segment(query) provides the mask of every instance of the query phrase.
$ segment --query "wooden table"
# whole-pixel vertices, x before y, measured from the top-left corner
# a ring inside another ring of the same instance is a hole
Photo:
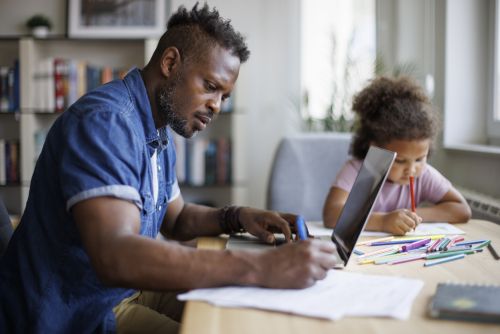
[[[201,333],[214,334],[234,333],[283,334],[336,333],[395,333],[400,334],[417,333],[421,334],[466,333],[500,333],[500,324],[490,324],[430,319],[427,315],[427,308],[438,282],[447,282],[493,284],[500,284],[500,260],[494,260],[489,251],[485,248],[483,252],[468,256],[464,259],[429,267],[423,267],[423,261],[418,261],[397,265],[359,265],[352,259],[344,270],[372,274],[392,275],[420,279],[426,283],[414,302],[410,318],[406,321],[384,318],[344,318],[336,322],[268,311],[251,309],[221,308],[202,302],[191,301],[187,303],[183,318],[181,334]],[[455,225],[466,232],[466,240],[481,239],[490,239],[497,250],[500,250],[500,226],[484,220],[471,220],[468,224]],[[198,243],[198,247],[220,249],[224,248],[226,240],[221,238],[201,238]]]

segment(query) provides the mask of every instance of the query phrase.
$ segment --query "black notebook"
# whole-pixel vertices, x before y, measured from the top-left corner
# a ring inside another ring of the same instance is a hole
[[[430,316],[435,318],[446,319],[470,321],[500,323],[500,286],[477,285],[446,283],[439,283],[430,305]]]

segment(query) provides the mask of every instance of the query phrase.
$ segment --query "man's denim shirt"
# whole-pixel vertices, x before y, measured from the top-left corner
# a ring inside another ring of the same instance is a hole
[[[175,173],[175,153],[172,138],[167,128],[156,130],[146,89],[139,70],[134,69],[122,80],[117,80],[100,87],[81,98],[58,118],[49,132],[32,178],[27,205],[20,224],[16,230],[5,255],[0,261],[0,333],[28,332],[45,333],[78,333],[115,331],[112,308],[134,291],[127,289],[105,287],[98,279],[84,248],[71,213],[73,205],[87,199],[104,196],[111,196],[132,202],[141,210],[141,234],[153,238],[158,234],[168,203],[180,195]]]

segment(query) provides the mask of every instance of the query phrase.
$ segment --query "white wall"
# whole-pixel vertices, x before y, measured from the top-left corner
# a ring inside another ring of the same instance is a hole
[[[60,0],[0,0],[0,35],[12,35],[25,34],[29,33],[28,29],[24,25],[28,18],[35,14],[42,14],[50,18],[53,24],[52,33],[57,34],[64,34],[66,27],[66,0]]]

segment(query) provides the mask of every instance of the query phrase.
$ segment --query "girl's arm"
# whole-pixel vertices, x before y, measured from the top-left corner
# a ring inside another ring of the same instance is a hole
[[[323,223],[325,227],[334,228],[346,201],[349,193],[346,191],[337,187],[331,187],[326,199],[323,209]]]
[[[370,217],[366,227],[367,230],[388,232],[389,233],[397,235],[403,235],[407,232],[415,228],[416,226],[421,220],[417,215],[409,210],[403,209],[387,213],[377,212],[373,212]],[[323,212],[323,222],[325,227],[335,228],[339,217],[347,199],[349,193],[346,191],[336,187],[332,187],[330,190],[324,205]]]
[[[443,198],[433,206],[417,208],[417,214],[425,221],[445,221],[451,223],[466,223],[471,217],[471,209],[463,196],[453,187],[443,196]]]

